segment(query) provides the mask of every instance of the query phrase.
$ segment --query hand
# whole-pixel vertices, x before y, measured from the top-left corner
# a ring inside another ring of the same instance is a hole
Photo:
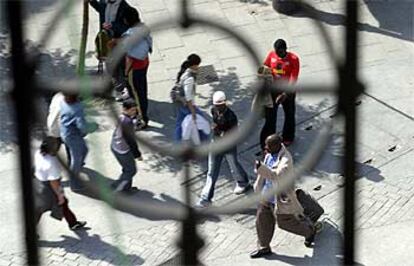
[[[260,168],[261,164],[262,164],[260,160],[255,160],[255,169],[258,170]]]
[[[105,22],[104,22],[102,26],[105,30],[107,30],[111,29],[112,25],[111,23]]]
[[[285,92],[284,92],[279,95],[277,97],[275,101],[276,104],[279,104],[286,100],[287,96]]]
[[[118,40],[113,38],[113,40],[112,38],[109,42],[108,40],[107,47],[109,49],[113,49],[117,44]]]
[[[138,157],[135,159],[138,161],[143,161],[143,159],[142,155]]]
[[[63,205],[65,202],[65,198],[63,193],[61,193],[57,196],[58,200],[58,205]]]

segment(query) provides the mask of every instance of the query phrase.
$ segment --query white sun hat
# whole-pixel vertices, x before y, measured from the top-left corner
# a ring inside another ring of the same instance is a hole
[[[218,105],[226,103],[226,96],[224,92],[222,91],[216,91],[213,95],[213,103],[214,105]]]

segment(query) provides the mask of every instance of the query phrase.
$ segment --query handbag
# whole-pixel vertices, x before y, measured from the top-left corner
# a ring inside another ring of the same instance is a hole
[[[98,32],[96,37],[95,40],[95,48],[96,56],[99,60],[107,58],[111,50],[110,46],[109,44],[112,39],[106,30],[102,30]]]
[[[183,86],[181,84],[177,83],[171,88],[170,93],[170,97],[172,102],[175,103],[183,104],[184,102],[185,95]]]
[[[322,206],[317,202],[317,200],[308,193],[301,189],[296,189],[295,193],[296,191],[297,198],[304,210],[304,215],[308,217],[311,221],[315,223],[321,216],[324,212],[324,210]]]

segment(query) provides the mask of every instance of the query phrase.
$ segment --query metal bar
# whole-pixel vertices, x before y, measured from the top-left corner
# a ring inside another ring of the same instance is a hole
[[[355,101],[358,94],[359,88],[357,80],[357,19],[358,13],[357,7],[358,3],[357,0],[348,0],[346,3],[346,50],[345,65],[343,68],[343,73],[341,83],[341,90],[340,101],[342,101],[342,105],[345,117],[345,155],[343,163],[344,165],[345,187],[344,202],[345,206],[344,225],[344,259],[343,263],[346,265],[353,265],[355,261],[354,259],[355,243],[354,235],[355,221],[355,175],[356,137],[356,126],[357,118],[356,114]]]
[[[183,265],[197,265],[199,264],[197,256],[198,251],[200,247],[199,244],[201,239],[197,236],[196,227],[196,214],[192,208],[191,193],[190,185],[184,186],[184,191],[185,201],[188,207],[187,212],[187,216],[183,222],[182,233],[182,241],[181,245],[183,257]],[[184,163],[184,182],[188,183],[190,176],[190,163],[187,159]]]
[[[33,71],[29,69],[25,58],[23,41],[22,14],[22,8],[21,1],[10,0],[6,2],[7,18],[11,36],[11,45],[12,57],[11,59],[13,71],[14,88],[12,93],[17,119],[17,132],[19,143],[19,148],[20,168],[22,192],[22,198],[24,215],[25,235],[25,246],[27,253],[27,265],[39,265],[39,260],[37,247],[36,224],[34,214],[34,210],[32,184],[31,161],[30,142],[30,116],[32,113],[32,100],[33,91],[31,87],[31,82],[33,75]]]

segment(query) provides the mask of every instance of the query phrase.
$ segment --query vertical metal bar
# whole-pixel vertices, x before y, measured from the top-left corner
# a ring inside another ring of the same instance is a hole
[[[344,265],[353,265],[354,261],[355,241],[354,237],[355,219],[355,173],[356,142],[357,138],[356,133],[356,125],[357,119],[355,107],[355,100],[358,95],[357,68],[357,21],[358,13],[357,7],[358,3],[357,0],[348,0],[346,3],[346,52],[345,65],[343,68],[343,74],[341,84],[342,107],[345,115],[345,156],[343,161],[345,172],[345,190],[344,201],[345,205],[344,232]]]
[[[189,183],[190,175],[190,163],[187,159],[184,163],[184,184],[188,184],[185,188],[185,201],[188,207],[187,212],[187,216],[183,223],[183,228],[182,233],[183,233],[181,246],[183,254],[183,265],[197,265],[199,264],[197,256],[199,245],[198,246],[199,241],[196,230],[196,219],[194,211],[191,206],[192,206],[191,193],[191,188]]]
[[[11,0],[6,2],[7,18],[11,36],[11,42],[13,77],[14,82],[13,97],[17,119],[17,132],[19,144],[20,169],[21,179],[23,208],[24,214],[25,236],[25,244],[27,255],[27,265],[38,265],[39,261],[37,249],[36,228],[36,224],[34,214],[34,210],[32,184],[30,144],[30,116],[32,113],[32,102],[33,88],[31,84],[33,73],[26,62],[23,43],[22,12],[22,8],[21,1]]]
[[[186,21],[188,17],[188,0],[181,0],[181,17],[182,21]]]
[[[189,1],[187,0],[181,0],[181,23],[182,27],[187,28],[190,26],[191,22],[189,15]]]

